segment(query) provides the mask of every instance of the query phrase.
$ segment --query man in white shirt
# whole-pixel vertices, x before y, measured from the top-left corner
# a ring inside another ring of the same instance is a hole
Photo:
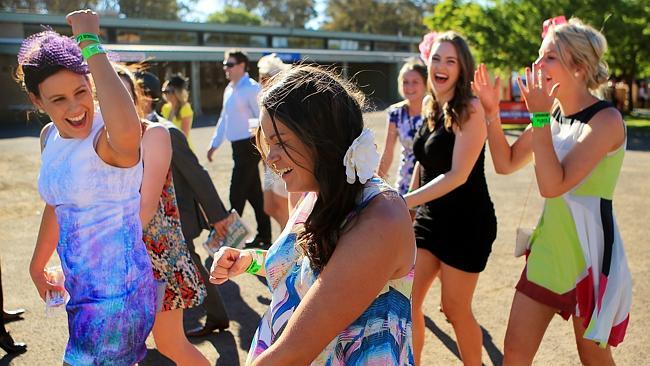
[[[258,233],[251,246],[268,247],[271,242],[271,229],[270,218],[263,210],[263,196],[260,178],[259,165],[260,157],[254,145],[249,126],[249,120],[255,120],[259,118],[259,108],[257,97],[261,87],[255,80],[251,79],[246,71],[248,66],[248,56],[240,50],[230,50],[225,53],[223,66],[226,76],[230,81],[224,92],[222,109],[207,155],[208,160],[212,162],[212,156],[225,139],[229,140],[232,145],[232,154],[234,162],[230,188],[230,205],[242,216],[246,200],[250,203],[255,212]]]

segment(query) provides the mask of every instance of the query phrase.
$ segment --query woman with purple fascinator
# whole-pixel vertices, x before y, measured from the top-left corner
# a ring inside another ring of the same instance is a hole
[[[65,288],[70,296],[66,309],[68,317],[69,337],[63,362],[72,365],[134,365],[146,356],[145,341],[152,328],[156,309],[155,288],[150,261],[143,242],[139,215],[142,168],[140,148],[141,132],[140,121],[133,102],[109,61],[99,41],[99,16],[90,10],[79,10],[66,16],[77,41],[49,30],[31,36],[23,42],[18,57],[17,79],[35,106],[49,115],[52,121],[41,132],[42,163],[39,178],[39,193],[46,203],[29,271],[40,296],[44,299],[47,291],[63,291],[61,287],[49,281],[45,267],[56,248],[59,255],[65,279]],[[88,73],[92,74],[98,103],[94,99]]]

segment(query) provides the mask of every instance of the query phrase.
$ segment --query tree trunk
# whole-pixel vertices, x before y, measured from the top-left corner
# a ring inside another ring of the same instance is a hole
[[[634,76],[629,76],[625,78],[626,82],[628,85],[628,91],[627,95],[628,103],[626,112],[630,113],[632,112],[634,108],[633,91],[633,84],[635,81]]]

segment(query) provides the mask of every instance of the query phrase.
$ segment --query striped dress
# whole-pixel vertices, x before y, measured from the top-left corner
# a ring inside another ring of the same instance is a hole
[[[412,350],[411,294],[414,272],[414,266],[407,275],[401,278],[389,281],[368,308],[351,324],[332,340],[311,364],[312,366],[323,365],[414,365]],[[291,218],[283,233],[268,251],[265,263],[268,284],[272,294],[272,300],[269,308],[262,318],[250,348],[247,366],[278,339],[290,318],[302,299],[317,279],[318,275],[311,267],[308,258],[299,252],[296,246],[297,235],[314,206],[316,199],[316,193],[308,193]],[[367,182],[357,208],[361,209],[380,193],[386,191],[396,192],[377,177]]]
[[[602,347],[618,345],[623,339],[628,325],[631,302],[631,277],[622,242],[612,208],[612,198],[622,165],[626,145],[624,142],[620,147],[603,158],[583,181],[564,195],[546,200],[541,218],[531,237],[527,263],[517,287],[519,291],[536,300],[557,309],[566,320],[572,315],[582,318],[586,331],[583,337],[596,342]],[[591,118],[602,109],[613,107],[609,102],[599,101],[574,115],[564,116],[556,109],[551,126],[554,149],[560,161],[573,149]]]

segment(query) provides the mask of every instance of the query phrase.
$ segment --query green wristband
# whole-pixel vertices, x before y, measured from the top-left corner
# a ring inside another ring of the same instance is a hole
[[[530,118],[532,122],[532,126],[535,128],[541,128],[550,125],[550,113],[546,112],[536,112],[530,114]]]
[[[76,42],[79,44],[85,41],[92,41],[96,43],[101,43],[100,37],[98,35],[91,33],[81,33],[75,37]]]
[[[250,264],[245,271],[247,273],[253,274],[257,274],[260,270],[262,267],[264,260],[264,256],[265,252],[261,250],[249,250],[250,255],[251,253],[252,260]]]
[[[84,60],[88,60],[91,57],[98,54],[106,54],[106,51],[100,43],[95,43],[87,46],[82,49],[82,56]]]

